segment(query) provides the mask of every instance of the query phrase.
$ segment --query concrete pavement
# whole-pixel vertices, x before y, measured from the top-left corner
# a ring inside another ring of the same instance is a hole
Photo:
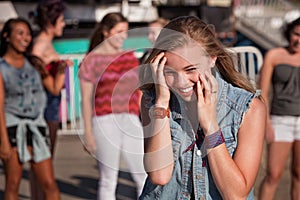
[[[97,164],[94,158],[84,151],[80,138],[76,135],[60,135],[58,139],[54,162],[56,180],[61,192],[61,200],[79,200],[96,199],[97,195],[97,185],[98,175]],[[125,172],[120,172],[119,175],[117,191],[117,200],[131,200],[137,198],[135,185],[129,173]],[[28,179],[29,175],[29,164],[25,164],[24,171],[20,187],[19,198],[21,200],[30,200],[30,188]],[[2,162],[0,162],[0,200],[4,199],[3,196],[5,179],[4,175]],[[122,170],[126,168],[124,162],[121,158],[121,162],[120,166]]]
[[[56,179],[61,193],[62,200],[79,200],[96,199],[97,193],[97,185],[98,175],[96,162],[93,157],[86,153],[83,149],[79,135],[60,135],[58,139],[55,158],[54,162]],[[120,172],[118,181],[117,196],[117,200],[133,200],[137,198],[136,195],[135,185],[129,173],[125,172]],[[289,165],[287,165],[286,170],[277,191],[275,200],[289,199],[289,193],[290,179],[288,171]],[[19,199],[22,200],[26,200],[30,199],[30,191],[28,177],[29,172],[28,170],[29,166],[26,163],[20,188]],[[266,155],[264,154],[260,169],[255,186],[255,192],[257,195],[258,187],[265,173],[264,169],[266,165],[265,160]],[[0,199],[3,199],[4,183],[5,182],[2,163],[0,161]],[[126,169],[126,164],[121,160],[121,169]]]

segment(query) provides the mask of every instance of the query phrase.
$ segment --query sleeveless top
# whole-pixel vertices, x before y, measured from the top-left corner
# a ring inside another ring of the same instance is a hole
[[[273,73],[272,79],[273,89],[273,94],[271,108],[271,114],[276,115],[285,115],[300,116],[300,67],[296,67],[286,64],[280,64],[275,67]]]
[[[28,128],[33,132],[33,161],[38,162],[51,157],[48,147],[42,135],[39,131],[37,127],[43,127],[48,128],[43,117],[43,113],[46,102],[46,98],[39,73],[34,69],[26,58],[23,68],[18,69],[10,65],[2,58],[0,58],[0,71],[2,75],[4,83],[5,99],[4,105],[5,109],[6,127],[10,127],[17,126],[16,134],[18,155],[21,162],[26,162],[31,159],[31,155],[28,150],[26,136]]]
[[[5,112],[7,112],[25,118],[29,118],[36,119],[43,110],[45,106],[45,97],[44,90],[42,85],[40,76],[36,70],[32,66],[26,58],[23,68],[18,69],[13,67],[7,63],[4,59],[0,58],[0,68],[4,82],[5,96]]]
[[[112,55],[104,55],[92,52],[88,54],[82,63],[79,70],[79,78],[92,83],[96,86],[94,99],[95,115],[100,116],[113,113],[130,113],[139,116],[139,98],[138,89],[139,85],[138,72],[139,61],[134,55],[132,51],[124,52]]]
[[[209,165],[205,150],[204,145],[197,143],[192,150],[187,151],[188,147],[193,143],[195,133],[190,122],[180,108],[184,103],[179,98],[177,99],[173,93],[170,102],[170,123],[174,162],[174,167],[171,179],[165,186],[155,185],[147,178],[143,191],[139,199],[144,200],[162,199],[163,200],[176,199],[185,200],[196,199],[221,200],[222,198],[215,184]],[[217,72],[216,77],[218,84],[218,92],[217,115],[218,124],[223,133],[226,146],[230,155],[233,156],[238,144],[237,134],[244,115],[247,111],[251,102],[255,95],[240,88],[235,87],[223,80]],[[149,108],[155,103],[155,91],[143,91],[143,98],[148,102],[145,106]],[[254,199],[253,187],[247,199]],[[200,126],[197,132],[203,132]]]

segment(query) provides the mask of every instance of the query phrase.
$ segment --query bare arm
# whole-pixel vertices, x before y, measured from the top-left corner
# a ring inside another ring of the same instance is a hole
[[[149,109],[144,107],[145,101],[142,97],[142,103],[141,112],[142,120],[144,131],[144,149],[145,154],[144,157],[144,161],[145,169],[149,176],[152,183],[159,185],[164,185],[168,183],[172,175],[174,164],[172,146],[171,139],[170,126],[170,122],[168,116],[163,119],[155,119],[149,116]]]
[[[269,99],[268,97],[270,89],[271,81],[272,76],[274,67],[274,56],[276,56],[276,54],[273,49],[273,51],[269,51],[266,55],[264,59],[264,62],[260,72],[259,86],[262,91],[262,97],[268,107],[269,105]]]
[[[85,144],[86,145],[85,147],[90,153],[94,153],[96,149],[96,143],[93,134],[92,122],[93,110],[93,103],[94,85],[90,82],[80,79],[81,92],[82,98],[82,111],[84,123]]]
[[[149,108],[145,108],[146,102],[142,97],[141,113],[144,132],[145,144],[144,146],[145,150],[144,161],[145,169],[148,174],[150,179],[153,184],[164,185],[168,183],[172,175],[174,165],[172,145],[171,138],[170,125],[170,121],[168,117],[161,119],[157,119],[153,116],[149,116]],[[163,69],[166,62],[166,58],[164,57],[164,53],[160,53],[152,62],[152,73],[153,79],[156,84],[155,86],[156,90],[156,104],[165,109],[169,107],[170,92],[165,80],[163,73]]]
[[[246,199],[246,198],[254,184],[259,167],[262,152],[266,117],[266,109],[264,103],[257,98],[254,98],[251,103],[249,108],[244,116],[241,126],[238,132],[238,145],[233,158],[230,155],[226,147],[225,142],[215,147],[211,147],[207,150],[209,166],[215,183],[223,198],[224,199]],[[199,79],[202,84],[197,83],[198,102],[198,119],[206,137],[210,136],[219,129],[216,116],[216,112],[217,94],[209,91],[217,91],[218,85],[216,80],[211,73],[205,72],[205,76],[202,74],[199,75]]]
[[[230,156],[226,148],[225,144],[220,145],[212,150],[208,155],[210,166],[215,182],[224,199],[246,199],[246,198],[254,184],[258,171],[262,153],[264,136],[266,115],[266,108],[263,102],[256,98],[254,98],[249,109],[244,117],[243,122],[238,133],[238,144],[233,160]]]
[[[10,156],[12,151],[11,150],[11,146],[9,142],[6,126],[5,116],[4,107],[4,100],[5,96],[4,85],[3,79],[1,73],[0,76],[0,158],[4,159],[8,159]]]
[[[56,73],[55,77],[53,77],[49,75],[44,78],[43,77],[42,83],[43,81],[43,85],[47,90],[48,91],[54,95],[59,95],[61,91],[64,86],[65,82],[65,68],[68,66],[66,61],[60,61],[58,68],[59,68],[57,73]]]
[[[266,55],[264,59],[264,63],[262,68],[260,72],[260,77],[259,84],[260,88],[262,91],[262,97],[267,107],[267,113],[266,129],[265,136],[266,140],[268,143],[274,140],[274,131],[271,124],[269,113],[269,105],[270,101],[269,99],[269,95],[271,84],[271,80],[275,64],[275,61],[279,55],[277,55],[280,50],[279,48],[271,50],[266,54]]]

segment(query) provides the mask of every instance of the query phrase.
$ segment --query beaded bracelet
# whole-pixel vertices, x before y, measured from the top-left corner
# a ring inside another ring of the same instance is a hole
[[[210,135],[205,136],[205,145],[206,149],[211,149],[216,147],[224,143],[225,141],[224,137],[222,133],[221,129],[218,130],[214,133]]]

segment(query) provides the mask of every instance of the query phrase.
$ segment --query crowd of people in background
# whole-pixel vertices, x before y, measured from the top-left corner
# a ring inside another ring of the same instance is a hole
[[[300,18],[296,19],[285,26],[284,33],[288,46],[271,49],[265,55],[258,85],[261,95],[245,77],[235,70],[233,55],[227,51],[212,26],[195,16],[182,16],[171,20],[160,18],[148,23],[148,38],[151,44],[141,58],[136,57],[133,50],[123,50],[124,42],[128,38],[129,20],[119,12],[112,12],[105,15],[98,23],[89,41],[89,47],[78,72],[80,82],[84,128],[84,149],[97,160],[99,176],[97,195],[98,199],[116,199],[117,182],[121,155],[125,160],[136,186],[139,199],[199,199],[203,197],[209,199],[254,199],[254,186],[259,169],[265,141],[267,145],[267,172],[258,192],[258,200],[273,199],[278,185],[289,156],[292,151],[291,186],[291,199],[300,199]],[[57,134],[60,124],[61,91],[65,85],[66,69],[73,66],[73,60],[62,60],[53,45],[54,38],[63,36],[65,4],[60,0],[45,0],[39,2],[35,10],[29,13],[29,17],[39,28],[38,34],[34,37],[30,22],[21,17],[7,20],[1,32],[0,45],[0,157],[4,166],[5,178],[4,200],[17,199],[24,163],[29,162],[31,167],[31,195],[33,200],[46,199],[53,200],[60,199],[60,192],[55,180],[53,164]]]

